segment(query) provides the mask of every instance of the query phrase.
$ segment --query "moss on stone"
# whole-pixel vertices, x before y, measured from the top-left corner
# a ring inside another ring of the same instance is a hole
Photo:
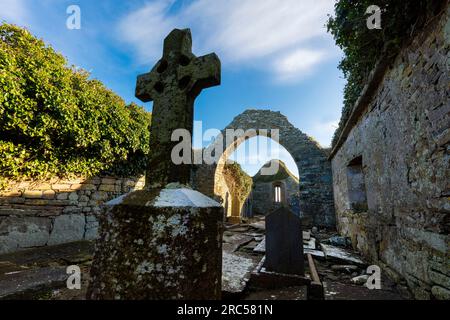
[[[243,171],[241,167],[238,163],[234,162],[230,162],[225,164],[223,173],[226,183],[232,194],[238,195],[239,201],[244,202],[250,194],[253,185],[253,181],[251,177]]]

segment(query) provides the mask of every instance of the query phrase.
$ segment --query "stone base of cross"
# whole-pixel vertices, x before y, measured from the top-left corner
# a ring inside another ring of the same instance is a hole
[[[137,300],[208,300],[221,298],[222,238],[222,229],[223,209],[220,204],[194,190],[169,186],[169,188],[137,191],[107,203],[105,212],[99,219],[101,228],[100,237],[97,243],[94,262],[91,271],[91,280],[86,298],[96,300],[110,300],[114,299]]]

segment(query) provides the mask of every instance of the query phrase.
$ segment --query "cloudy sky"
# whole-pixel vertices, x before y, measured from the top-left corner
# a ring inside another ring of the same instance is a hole
[[[326,31],[325,25],[328,15],[333,13],[334,0],[134,0],[124,1],[102,0],[95,1],[81,0],[0,0],[0,20],[26,27],[34,34],[43,39],[66,57],[71,64],[84,68],[129,102],[134,101],[142,105],[134,96],[136,75],[149,71],[162,55],[162,40],[174,28],[191,28],[193,36],[193,51],[197,56],[216,51],[222,62],[222,86],[204,90],[196,102],[195,119],[203,122],[203,129],[224,128],[237,115],[247,109],[268,109],[279,111],[288,117],[291,123],[326,147],[330,145],[331,138],[339,120],[344,82],[342,75],[336,68],[342,54],[336,47],[332,38]],[[81,10],[81,30],[70,30],[65,26],[69,15],[66,11],[70,5],[78,5]],[[249,173],[254,174],[259,166],[276,154],[273,149],[261,151],[257,164],[245,166]],[[282,150],[279,157],[286,162],[294,173],[298,173],[289,154]],[[151,104],[145,104],[146,109],[151,110]]]

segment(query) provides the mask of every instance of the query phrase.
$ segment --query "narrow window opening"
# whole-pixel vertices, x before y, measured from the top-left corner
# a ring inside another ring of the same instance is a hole
[[[274,193],[275,191],[275,201],[276,203],[280,203],[282,202],[281,199],[281,187],[279,186],[275,186]]]
[[[357,213],[363,212],[367,212],[368,208],[366,190],[365,179],[364,175],[363,166],[362,156],[359,156],[351,161],[348,166],[347,169],[348,195],[349,199],[350,209]]]

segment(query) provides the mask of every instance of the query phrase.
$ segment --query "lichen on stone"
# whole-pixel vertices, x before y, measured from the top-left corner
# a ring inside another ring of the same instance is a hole
[[[143,261],[142,263],[137,266],[135,273],[139,275],[145,274],[147,273],[151,273],[154,269],[155,268],[153,264],[147,261]]]

